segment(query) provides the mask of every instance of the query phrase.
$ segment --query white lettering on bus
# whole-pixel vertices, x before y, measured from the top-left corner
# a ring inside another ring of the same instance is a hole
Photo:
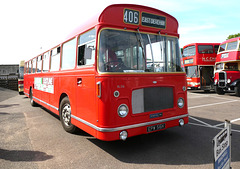
[[[203,56],[202,61],[209,62],[215,62],[216,58],[214,57],[204,57]]]
[[[145,23],[157,25],[165,26],[165,21],[164,21],[157,19],[150,18],[146,17],[142,17],[142,22]]]

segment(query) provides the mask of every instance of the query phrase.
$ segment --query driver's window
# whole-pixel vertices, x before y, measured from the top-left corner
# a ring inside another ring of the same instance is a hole
[[[92,30],[83,34],[79,37],[78,44],[78,66],[85,65],[93,65],[95,61],[95,42],[96,35],[95,37],[96,31],[95,29]]]

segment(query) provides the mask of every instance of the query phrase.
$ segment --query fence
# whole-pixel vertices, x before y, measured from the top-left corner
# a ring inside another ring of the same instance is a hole
[[[9,89],[14,90],[18,90],[18,75],[0,75],[0,87],[8,88]]]

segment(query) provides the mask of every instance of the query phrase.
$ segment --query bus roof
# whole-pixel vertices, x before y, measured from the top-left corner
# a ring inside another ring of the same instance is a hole
[[[97,25],[105,25],[114,26],[122,28],[129,28],[136,29],[140,26],[140,30],[150,31],[158,33],[160,30],[162,35],[167,33],[177,36],[178,36],[178,21],[172,16],[160,10],[153,8],[145,6],[138,5],[132,4],[114,4],[105,8],[101,13],[96,15],[85,23],[76,28],[67,38],[68,39],[69,39],[77,35],[87,31],[91,29]],[[145,27],[139,23],[139,25],[128,24],[124,23],[123,18],[124,9],[132,9],[140,12],[141,13],[143,12],[155,15],[159,15],[162,16],[167,17],[166,22],[166,29],[159,29],[151,27]]]
[[[236,41],[239,40],[240,40],[240,37],[234,37],[236,38],[232,38],[225,41],[220,44],[223,44]]]
[[[189,46],[202,45],[220,45],[220,43],[192,43],[185,45],[183,48],[183,49]]]

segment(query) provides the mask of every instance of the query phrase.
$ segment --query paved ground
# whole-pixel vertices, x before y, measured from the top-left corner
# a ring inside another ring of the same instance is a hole
[[[135,168],[167,168],[172,169],[178,168],[182,169],[189,168],[200,168],[204,169],[209,168],[213,168],[213,153],[212,138],[222,129],[225,118],[232,121],[232,168],[240,168],[240,111],[239,107],[240,99],[233,94],[227,94],[220,96],[214,93],[204,93],[200,91],[188,91],[188,103],[190,119],[190,123],[182,128],[178,127],[169,129],[161,132],[129,138],[125,142],[121,141],[105,142],[98,140],[84,132],[80,131],[76,134],[70,134],[65,132],[62,127],[58,117],[41,107],[30,107],[29,99],[24,96],[20,96],[17,92],[0,88],[0,169],[17,168],[38,168],[42,169],[49,168],[126,168],[130,169]]]

